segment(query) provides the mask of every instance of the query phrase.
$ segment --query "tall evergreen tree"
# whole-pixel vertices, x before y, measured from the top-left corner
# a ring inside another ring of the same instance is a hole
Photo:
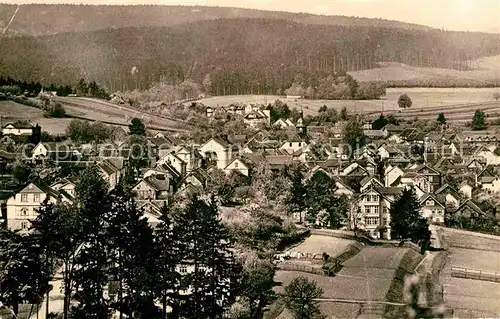
[[[111,264],[110,269],[111,279],[119,282],[118,301],[116,307],[120,311],[120,315],[134,316],[151,318],[157,315],[157,309],[153,301],[153,287],[155,283],[155,262],[153,244],[153,232],[142,210],[138,209],[137,204],[131,194],[125,191],[119,184],[110,194],[111,209],[106,228]]]
[[[483,111],[479,109],[477,109],[473,117],[471,126],[472,128],[472,130],[484,130],[486,127],[485,119],[485,115]]]
[[[143,123],[140,119],[136,118],[135,118],[133,119],[132,119],[129,126],[129,130],[131,135],[137,135],[144,136],[146,135],[146,131],[145,127]]]
[[[107,223],[106,219],[110,210],[110,206],[108,194],[108,185],[102,178],[97,166],[94,165],[87,168],[80,176],[80,180],[75,189],[76,193],[77,217],[83,237],[84,244],[81,247],[75,257],[75,299],[79,304],[72,309],[72,318],[107,318],[109,315],[108,302],[104,297],[104,287],[107,282],[107,269],[108,263],[106,245],[107,236],[105,227]]]
[[[441,123],[442,124],[446,124],[446,119],[444,113],[439,113],[437,119],[437,121]]]
[[[192,292],[188,295],[182,316],[192,318],[220,318],[232,301],[236,265],[234,257],[230,250],[231,240],[229,233],[218,217],[218,209],[213,197],[208,201],[193,197],[183,210],[175,216],[179,229],[183,230],[181,240],[185,246],[183,260],[180,267],[192,267],[193,271],[182,275],[182,286]]]
[[[176,270],[176,266],[181,263],[184,247],[180,241],[180,234],[184,231],[174,226],[173,219],[167,205],[163,205],[160,218],[161,222],[155,229],[155,237],[154,248],[156,252],[156,272],[157,284],[155,287],[156,297],[161,301],[162,307],[162,319],[167,318],[167,306],[171,306],[173,314],[177,314],[179,299],[180,275]]]
[[[390,212],[391,220],[390,224],[393,237],[404,239],[408,238],[415,242],[424,241],[428,241],[430,237],[427,220],[421,216],[421,205],[414,188],[403,189],[401,194],[397,198],[391,207]]]

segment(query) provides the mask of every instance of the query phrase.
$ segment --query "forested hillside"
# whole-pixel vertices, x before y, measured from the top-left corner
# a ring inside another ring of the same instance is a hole
[[[497,35],[433,30],[428,31],[358,26],[303,24],[287,20],[238,18],[209,20],[169,27],[112,28],[90,32],[68,33],[36,37],[26,36],[2,38],[0,48],[0,75],[31,81],[46,83],[75,84],[81,78],[95,81],[106,86],[111,92],[147,88],[156,81],[162,80],[168,83],[177,84],[189,79],[203,85],[208,92],[218,95],[252,93],[257,94],[275,94],[288,88],[295,82],[305,88],[319,86],[326,79],[342,75],[347,71],[356,71],[374,68],[378,61],[393,61],[415,66],[450,68],[465,70],[471,66],[466,62],[480,57],[498,54],[500,50],[500,43]]]
[[[256,18],[281,19],[299,23],[310,24],[353,26],[367,26],[409,29],[432,30],[428,27],[396,21],[340,16],[329,16],[298,13],[282,12],[237,8],[195,6],[163,6],[147,5],[121,6],[99,5],[77,5],[61,4],[57,5],[39,4],[30,4],[28,5],[21,5],[9,29],[11,35],[46,35],[64,32],[81,32],[112,28],[155,26],[170,26],[206,20],[212,20],[222,18]],[[0,27],[4,28],[8,23],[16,10],[17,5],[0,4]]]

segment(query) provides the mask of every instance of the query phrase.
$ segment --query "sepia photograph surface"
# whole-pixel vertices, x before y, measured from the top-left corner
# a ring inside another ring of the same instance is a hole
[[[257,319],[500,318],[500,0],[0,0],[0,319]]]

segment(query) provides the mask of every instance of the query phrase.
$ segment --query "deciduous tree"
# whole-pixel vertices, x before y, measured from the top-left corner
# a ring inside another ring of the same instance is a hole
[[[404,109],[409,108],[411,107],[413,102],[412,101],[410,97],[406,94],[402,94],[398,99],[398,103],[399,107]]]
[[[324,319],[325,317],[321,313],[317,299],[321,298],[323,295],[323,290],[317,286],[316,282],[307,280],[309,279],[302,276],[293,279],[288,286],[285,287],[284,299],[286,308],[292,313],[294,319]]]

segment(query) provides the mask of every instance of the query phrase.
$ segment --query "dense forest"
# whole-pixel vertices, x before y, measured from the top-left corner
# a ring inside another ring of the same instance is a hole
[[[195,6],[168,6],[146,5],[121,6],[99,5],[78,5],[60,4],[56,5],[42,4],[29,4],[20,6],[15,18],[9,27],[9,35],[46,35],[67,32],[84,32],[110,28],[139,27],[149,26],[164,27],[207,20],[212,20],[222,18],[256,18],[279,19],[306,24],[337,25],[346,26],[364,26],[409,29],[431,30],[432,28],[420,25],[388,20],[340,16],[330,16],[299,13],[269,11],[239,8]],[[0,27],[5,27],[12,17],[18,6],[14,5],[0,4]]]
[[[258,94],[276,94],[291,87],[293,83],[302,83],[304,87],[317,86],[328,77],[342,75],[346,72],[374,68],[377,61],[393,61],[420,66],[467,69],[467,64],[462,62],[483,56],[499,54],[500,46],[497,35],[473,33],[395,29],[357,26],[307,25],[284,20],[268,19],[219,19],[174,26],[167,28],[153,27],[108,29],[91,32],[65,33],[50,36],[32,37],[28,36],[3,38],[0,48],[0,75],[36,82],[49,83],[76,83],[82,78],[95,81],[107,87],[110,92],[149,88],[153,82],[162,80],[175,85],[189,79],[204,85],[213,94],[220,95],[249,93]]]

